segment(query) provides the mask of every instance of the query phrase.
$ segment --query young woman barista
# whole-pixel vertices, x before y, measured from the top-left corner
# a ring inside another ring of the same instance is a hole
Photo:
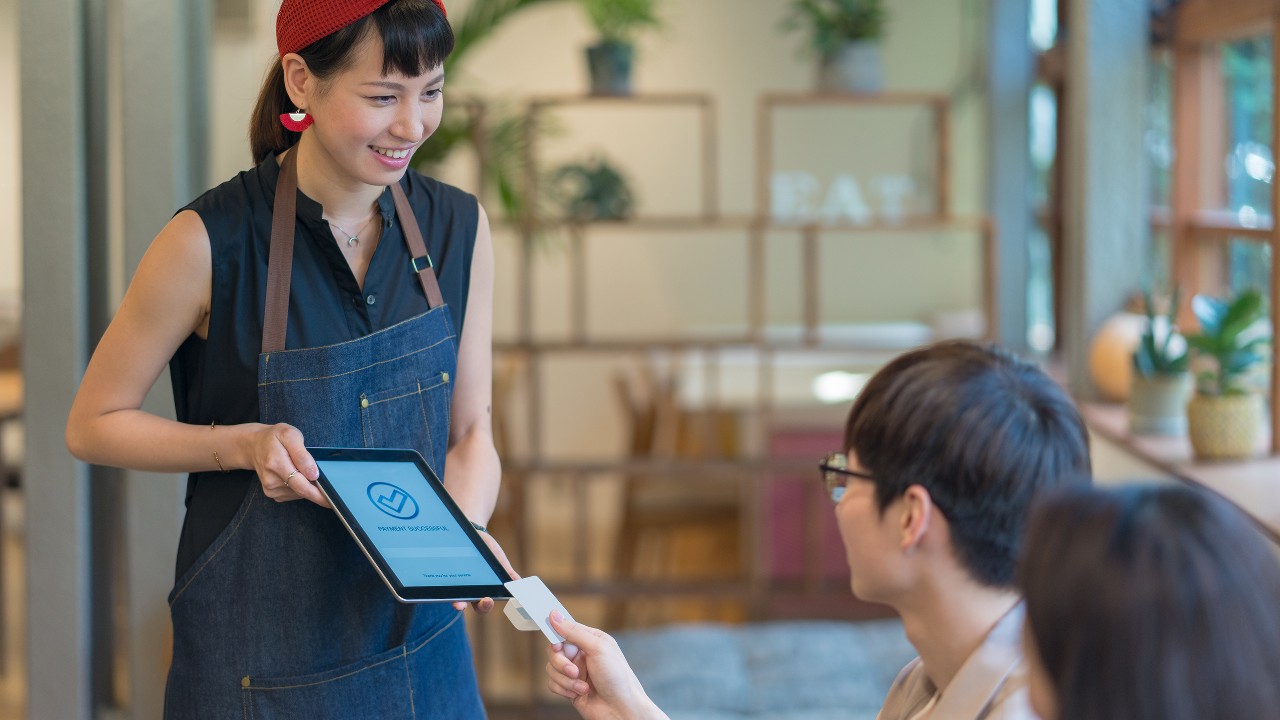
[[[483,717],[461,612],[444,605],[401,605],[394,600],[312,483],[319,471],[303,445],[413,447],[420,451],[473,522],[483,525],[492,513],[501,475],[490,427],[493,254],[487,220],[475,197],[406,169],[413,154],[440,124],[444,62],[454,43],[442,0],[284,0],[276,20],[279,55],[261,91],[249,132],[256,166],[207,193],[173,216],[144,257],[118,312],[94,353],[68,420],[67,446],[84,461],[161,472],[189,472],[187,507],[170,604],[175,633],[165,712],[170,718]],[[140,403],[166,363],[171,367],[177,422],[141,412]]]

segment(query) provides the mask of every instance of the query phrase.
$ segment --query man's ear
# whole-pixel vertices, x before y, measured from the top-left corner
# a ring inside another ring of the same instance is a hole
[[[281,59],[285,89],[296,108],[305,109],[309,107],[309,93],[313,91],[312,77],[305,60],[295,53],[288,53]]]
[[[936,522],[935,514],[937,510],[927,489],[920,485],[914,484],[906,489],[900,501],[903,509],[900,518],[900,541],[902,549],[908,553],[914,552],[923,542],[930,529]]]

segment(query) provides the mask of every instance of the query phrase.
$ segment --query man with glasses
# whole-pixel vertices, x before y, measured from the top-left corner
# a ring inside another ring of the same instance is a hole
[[[1020,538],[1033,496],[1044,488],[1087,480],[1090,467],[1087,432],[1075,406],[1063,390],[1035,366],[1000,349],[954,340],[903,354],[875,374],[855,402],[846,425],[844,449],[821,462],[822,480],[832,499],[851,574],[851,590],[861,599],[888,604],[900,613],[906,634],[920,655],[895,680],[880,715],[881,720],[972,719],[983,720],[1031,718],[1021,649],[1022,605],[1012,582]],[[552,623],[576,648],[550,647],[548,669],[551,690],[571,699],[584,717],[665,717],[647,697],[609,636],[585,625]]]

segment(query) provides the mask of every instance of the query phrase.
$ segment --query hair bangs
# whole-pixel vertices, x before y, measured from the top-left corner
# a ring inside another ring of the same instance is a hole
[[[387,4],[371,15],[384,47],[383,73],[388,74],[393,70],[410,77],[417,77],[441,66],[453,50],[455,41],[451,26],[432,0],[399,0]]]

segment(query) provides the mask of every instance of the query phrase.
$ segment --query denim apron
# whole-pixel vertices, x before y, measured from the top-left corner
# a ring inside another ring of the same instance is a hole
[[[338,719],[484,718],[462,613],[445,604],[401,604],[396,601],[332,510],[304,501],[278,503],[265,497],[259,483],[253,483],[232,521],[177,583],[169,598],[175,636],[166,694],[166,718]],[[457,354],[452,319],[441,295],[415,218],[399,185],[391,185],[397,213],[430,309],[426,313],[358,339],[326,347],[284,350],[296,208],[296,152],[289,152],[282,164],[275,195],[262,351],[257,369],[260,422],[294,424],[310,446],[416,448],[442,478],[447,447],[450,399]]]

